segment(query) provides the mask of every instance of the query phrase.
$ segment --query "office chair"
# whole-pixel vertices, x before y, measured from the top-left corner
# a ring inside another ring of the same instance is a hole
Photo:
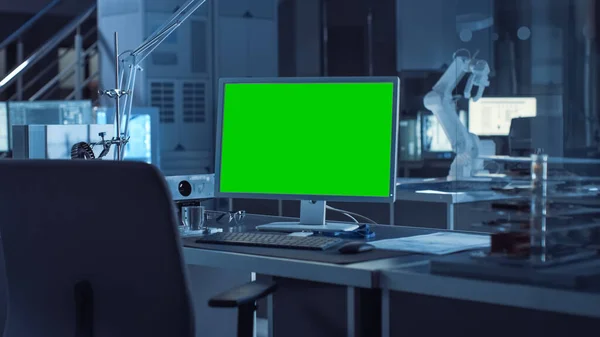
[[[194,337],[194,321],[172,199],[161,175],[152,165],[132,162],[94,161],[16,160],[0,162],[0,232],[2,239],[8,289],[8,315],[4,337],[130,337],[135,336]],[[250,283],[210,299],[209,305],[215,307],[238,307],[238,337],[252,337],[255,301],[274,291],[274,284]]]

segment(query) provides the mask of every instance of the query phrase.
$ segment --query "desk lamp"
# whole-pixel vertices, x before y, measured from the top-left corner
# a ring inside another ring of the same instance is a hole
[[[187,19],[207,1],[205,0],[189,0],[178,8],[170,18],[139,46],[133,50],[127,50],[119,55],[118,32],[114,32],[115,66],[115,89],[101,90],[99,93],[115,100],[115,120],[116,136],[111,139],[104,139],[104,135],[100,135],[102,139],[101,143],[91,144],[79,143],[74,145],[72,151],[74,159],[94,159],[89,153],[93,154],[92,147],[97,144],[103,147],[103,154],[108,153],[107,149],[114,145],[118,148],[115,152],[116,160],[121,160],[124,155],[125,146],[128,141],[128,123],[131,113],[135,83],[136,73],[142,70],[141,65],[144,60]]]

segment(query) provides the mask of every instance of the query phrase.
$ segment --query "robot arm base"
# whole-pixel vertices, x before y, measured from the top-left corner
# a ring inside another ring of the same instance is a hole
[[[477,158],[473,159],[466,155],[462,156],[458,155],[457,156],[452,163],[450,169],[447,179],[451,181],[468,180],[476,179],[474,178],[480,174],[485,174],[490,173],[484,170],[483,160]]]

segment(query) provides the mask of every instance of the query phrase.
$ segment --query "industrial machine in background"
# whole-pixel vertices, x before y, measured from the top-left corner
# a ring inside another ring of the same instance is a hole
[[[470,74],[464,91],[460,97],[471,99],[473,87],[477,88],[477,92],[473,98],[474,102],[482,98],[485,88],[490,85],[489,78],[490,69],[486,61],[476,59],[474,55],[463,56],[454,54],[454,60],[430,92],[424,98],[424,106],[434,114],[452,145],[452,150],[457,154],[451,166],[448,178],[454,180],[469,179],[484,171],[483,162],[479,157],[480,151],[479,138],[468,130],[466,126],[461,122],[457,112],[454,91],[458,84],[466,75]]]
[[[200,174],[197,175],[169,176],[165,177],[166,182],[175,203],[178,219],[183,227],[187,217],[191,216],[187,212],[188,207],[199,207],[203,205],[208,206],[208,203],[212,202],[215,196],[215,178],[214,174]],[[197,235],[210,234],[222,231],[220,228],[214,228],[206,226],[202,226],[198,231],[194,231],[185,234]],[[208,219],[208,214],[205,213],[201,216],[206,217],[203,222],[204,224]]]
[[[61,118],[62,114],[57,114],[55,107],[60,106],[60,102],[24,102],[18,105],[19,109],[11,110],[9,115],[20,113],[20,118],[0,120],[0,136],[5,134],[6,138],[0,138],[0,145],[5,142],[5,148],[12,150],[12,157],[26,159],[96,159],[101,158],[113,160],[114,153],[105,141],[114,137],[114,126],[113,121],[114,109],[101,107],[92,109],[90,102],[65,102],[66,106],[72,107],[76,113],[69,113],[70,118]],[[160,167],[158,123],[158,112],[156,108],[136,107],[133,111],[130,120],[130,133],[132,137],[125,147],[123,160],[142,161]],[[44,124],[28,124],[37,121],[45,121],[50,123]],[[83,119],[93,120],[93,123],[81,123]],[[3,125],[12,126],[3,133]],[[0,104],[0,119],[3,117]],[[12,125],[16,123],[27,123],[22,125]],[[10,129],[11,138],[7,138]]]
[[[18,159],[72,159],[73,146],[77,144],[102,144],[103,137],[112,138],[114,133],[113,125],[109,124],[83,124],[79,125],[16,125],[12,127],[13,150],[13,158]],[[76,147],[80,151],[85,151],[81,155],[89,156],[87,159],[106,156],[112,157],[114,149],[101,148],[89,146],[90,147]]]
[[[0,103],[0,152],[8,151],[13,148],[12,126],[17,125],[68,125],[97,124],[94,117],[91,101],[81,100],[83,101],[11,101],[7,103]]]

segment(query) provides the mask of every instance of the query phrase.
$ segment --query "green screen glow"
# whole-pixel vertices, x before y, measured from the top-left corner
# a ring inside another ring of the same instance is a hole
[[[226,193],[366,197],[390,197],[390,177],[391,173],[394,91],[393,83],[225,83],[224,94],[220,178],[219,192]]]

